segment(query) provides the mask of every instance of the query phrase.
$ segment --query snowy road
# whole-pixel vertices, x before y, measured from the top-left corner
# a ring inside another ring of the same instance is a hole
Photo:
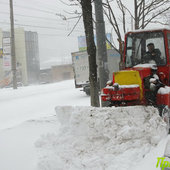
[[[65,105],[89,105],[90,101],[89,102],[89,97],[84,94],[84,93],[79,91],[79,89],[75,89],[73,80],[69,80],[71,81],[65,81],[61,83],[48,84],[44,85],[36,86],[31,86],[19,88],[18,90],[6,89],[4,89],[0,90],[0,129],[3,129],[11,127],[21,123],[27,120],[28,120],[45,116],[55,115],[54,107],[58,105],[62,106]]]
[[[31,121],[28,121],[16,127],[9,129],[4,130],[0,132],[0,146],[1,150],[0,155],[0,169],[3,170],[36,170],[37,168],[37,164],[38,160],[37,151],[35,146],[35,142],[39,139],[41,135],[49,133],[57,133],[59,125],[60,124],[55,124],[41,120],[35,120]]]
[[[74,81],[70,80],[59,83],[49,84],[37,86],[31,86],[19,88],[18,90],[6,89],[1,89],[0,92],[0,142],[0,170],[36,170],[37,166],[37,161],[38,157],[35,145],[35,142],[39,139],[41,135],[51,133],[57,133],[59,128],[59,124],[56,119],[54,110],[55,106],[60,105],[89,105],[90,101],[88,96],[74,88]]]

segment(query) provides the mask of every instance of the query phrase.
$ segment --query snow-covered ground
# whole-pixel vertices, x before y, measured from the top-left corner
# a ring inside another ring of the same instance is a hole
[[[74,80],[70,80],[58,83],[25,87],[19,88],[18,90],[6,89],[0,89],[0,160],[0,170],[64,170],[68,169],[73,170],[81,169],[94,170],[111,170],[130,170],[156,170],[157,157],[162,157],[168,137],[165,134],[165,126],[163,122],[159,117],[157,111],[153,108],[134,107],[124,108],[107,108],[102,109],[90,107],[90,98],[78,89],[74,89]]]
[[[90,105],[90,101],[89,97],[79,90],[74,88],[74,82],[75,81],[71,80],[58,83],[23,87],[16,90],[10,89],[0,89],[0,153],[0,170],[36,170],[38,159],[37,151],[35,145],[36,141],[43,135],[50,133],[57,133],[59,128],[59,123],[56,119],[55,106],[71,105],[72,106],[77,105],[82,106],[86,105]]]

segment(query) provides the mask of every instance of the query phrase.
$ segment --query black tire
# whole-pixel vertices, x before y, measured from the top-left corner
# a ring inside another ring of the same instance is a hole
[[[163,119],[166,123],[167,125],[167,130],[169,135],[170,131],[170,110],[168,106],[165,106],[162,110],[162,114],[161,115]]]
[[[84,89],[83,90],[86,94],[86,95],[90,96],[90,86],[86,86],[82,88]]]
[[[86,95],[90,96],[90,89],[89,91],[85,91]]]

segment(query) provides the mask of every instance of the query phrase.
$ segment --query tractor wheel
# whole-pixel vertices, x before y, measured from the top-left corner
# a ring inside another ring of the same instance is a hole
[[[162,117],[164,121],[165,121],[167,125],[167,130],[169,134],[170,132],[170,108],[169,110],[168,106],[165,106],[162,111]]]

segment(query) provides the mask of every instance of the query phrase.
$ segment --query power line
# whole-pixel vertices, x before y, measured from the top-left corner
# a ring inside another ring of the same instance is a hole
[[[32,10],[41,12],[51,14],[53,14],[60,17],[64,17],[64,16],[55,12],[45,10],[37,8],[30,7],[26,7],[21,5],[14,5],[12,6],[18,7],[23,9],[23,8],[27,10]],[[9,5],[9,3],[1,2],[1,4],[5,5]]]
[[[49,21],[54,21],[58,24],[56,25],[66,26],[66,24],[70,24],[70,22],[66,20],[62,21],[64,20],[60,20],[51,18],[40,17],[34,16],[36,17],[32,16],[25,15],[19,14],[15,14],[16,16],[27,17],[25,18],[39,19]],[[4,12],[0,11],[0,13],[7,15],[9,15],[9,13],[8,12]],[[18,18],[15,18],[15,20],[18,20]]]
[[[59,21],[63,22],[63,20],[59,20],[51,18],[40,17],[34,16],[28,16],[20,14],[15,14],[15,15],[23,17],[34,18],[45,20],[50,21],[48,20],[55,21]]]
[[[49,8],[48,9],[50,9],[50,10],[55,10],[55,9],[53,9],[51,7],[54,7],[54,4],[53,3],[50,3],[50,1],[48,1],[48,3],[44,3],[42,0],[39,1],[38,0],[32,0],[32,1],[35,4],[36,1],[38,3],[38,5],[43,5],[44,4],[45,6],[44,8],[47,8],[48,5]],[[17,0],[17,1],[16,0],[14,2],[16,6],[17,3],[23,2],[23,0]],[[10,4],[8,2],[6,2],[6,0],[4,0],[5,2],[3,2],[3,0],[0,0],[1,4],[3,3],[3,4]],[[57,4],[56,4],[56,7],[57,7]],[[20,2],[17,2],[20,1]],[[30,2],[30,1],[29,2]],[[51,4],[51,5],[50,4]],[[50,6],[49,6],[50,5]]]
[[[42,12],[51,14],[55,14],[56,16],[56,13],[54,12],[49,11],[36,8],[28,7],[23,6],[19,5],[15,5],[13,6],[23,8],[29,10],[33,10]]]
[[[31,25],[23,24],[16,24],[15,22],[15,25],[21,26],[25,26],[28,27],[26,26],[31,27],[38,28],[47,29],[51,29],[55,30],[64,31],[63,29],[60,29],[56,27],[52,27],[40,26]],[[10,23],[4,22],[0,22],[2,24],[6,25],[10,25]],[[75,32],[82,32],[79,30],[75,30]],[[65,31],[67,31],[66,29]]]
[[[31,27],[40,28],[53,29],[57,30],[59,28],[55,27],[51,27],[43,26],[38,26],[25,24],[19,24],[15,23],[15,25],[22,26],[27,26]],[[4,22],[0,22],[2,24],[9,25],[11,23]],[[61,30],[63,30],[62,28]]]
[[[26,15],[20,14],[15,14],[15,16],[19,16],[23,17],[34,18],[46,20],[59,21],[63,22],[63,20],[61,20],[50,18],[43,17],[33,16]],[[7,15],[9,15],[9,13],[7,12],[0,11],[0,13]],[[64,21],[65,21],[65,20],[64,19]]]
[[[33,0],[31,1],[35,2],[35,1],[39,4],[37,5],[41,5],[44,4],[46,9],[47,9],[47,6],[49,6],[49,1],[48,4],[45,3],[41,1]],[[50,7],[51,8],[48,7],[49,10],[56,10],[54,9],[53,9]],[[50,4],[53,6],[54,6],[54,4]],[[22,0],[20,1],[23,2]],[[30,2],[30,1],[29,0],[29,2]],[[15,1],[15,3],[16,3],[16,2]]]
[[[63,19],[63,20],[74,19],[79,17],[81,16],[76,16],[67,18],[65,15],[58,13],[54,12],[41,9],[38,8],[28,7],[20,5],[13,5],[16,7],[23,8],[27,10],[31,10],[43,12],[43,13],[54,14],[54,15],[59,17]],[[8,5],[8,3],[2,2],[1,3],[1,4]]]
[[[38,10],[42,12],[53,14],[55,15],[53,16],[57,16],[61,18],[63,19],[61,20],[57,20],[60,21],[67,21],[67,20],[79,18],[81,16],[67,17],[59,13],[52,12],[39,9],[35,8],[27,7],[17,6],[19,7],[27,9],[31,9],[37,11]],[[47,18],[34,16],[30,16],[19,14],[15,14],[15,15],[24,17],[28,17],[42,19],[51,20],[55,21],[57,19]],[[9,13],[8,12],[0,11],[0,13],[9,15]],[[5,4],[7,4],[6,2]]]
[[[49,6],[49,1],[48,4],[41,1],[33,0],[31,1],[35,2],[35,1],[39,3],[38,5],[42,5],[43,7],[43,8],[47,9],[47,6]],[[65,3],[64,3],[61,1],[59,2],[63,5],[64,4],[68,6],[70,5]],[[56,11],[56,9],[48,8],[49,10]],[[64,17],[64,15],[61,15],[59,14],[60,17]],[[54,8],[54,4],[51,3],[51,4]],[[69,13],[65,11],[65,13],[69,14]],[[45,5],[44,7],[42,4],[42,3]],[[75,17],[71,17],[71,19],[73,18]],[[73,9],[72,7],[71,9]],[[21,1],[22,1],[23,0],[21,0]],[[29,0],[29,2],[30,2],[30,1]],[[57,7],[57,4],[56,5]],[[16,6],[17,6],[17,5],[16,4]],[[24,5],[24,7],[25,7],[25,6]],[[50,5],[50,7],[51,7],[51,6]],[[63,11],[63,8],[62,9]],[[56,15],[56,12],[55,13]],[[57,14],[58,16],[58,13]],[[71,14],[72,14],[72,13],[71,12]]]

